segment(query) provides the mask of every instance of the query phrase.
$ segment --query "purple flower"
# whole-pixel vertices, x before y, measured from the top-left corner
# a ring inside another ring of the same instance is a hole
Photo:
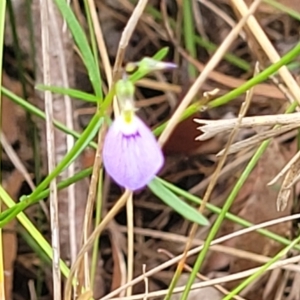
[[[151,131],[144,123],[141,119],[136,116],[132,110],[123,110],[120,116],[117,117],[109,129],[104,141],[103,150],[103,162],[107,173],[120,185],[133,191],[144,187],[152,180],[162,167],[164,162],[164,158],[160,147]]]

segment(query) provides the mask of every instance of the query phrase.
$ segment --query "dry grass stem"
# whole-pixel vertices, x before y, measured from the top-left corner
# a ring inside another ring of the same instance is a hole
[[[60,31],[63,30],[58,26],[58,22],[54,10],[55,8],[52,2],[49,5],[49,15],[53,29],[54,34],[57,38],[56,40],[56,44],[59,50],[58,54],[59,58],[61,75],[62,81],[65,88],[69,88],[69,81],[67,69],[67,65],[65,55],[65,49],[64,49]],[[75,185],[70,185],[67,189],[68,205],[68,209],[69,223],[71,262],[75,260],[77,253],[77,245],[78,243],[77,238],[78,236],[76,230],[76,218],[75,189]],[[73,118],[73,114],[72,103],[71,98],[67,95],[63,96],[66,115],[66,125],[70,130],[74,130]],[[67,147],[66,152],[69,152],[73,148],[74,144],[74,138],[70,135],[66,135],[66,145]],[[67,176],[68,178],[72,177],[75,173],[75,164],[71,163],[67,170]]]
[[[210,286],[222,284],[233,281],[245,278],[250,276],[260,270],[260,266],[256,268],[254,268],[234,274],[229,275],[219,278],[212,279],[204,282],[196,283],[192,284],[191,290],[199,289]],[[300,260],[300,255],[294,257],[285,259],[278,261],[273,264],[268,269],[268,271],[273,270],[277,268],[282,268],[287,265],[297,264]],[[130,297],[114,298],[108,298],[111,300],[139,300],[144,298],[144,294],[140,294],[138,295],[134,295]],[[148,295],[149,298],[154,298],[164,296],[167,294],[168,290],[159,290],[161,291],[149,292]],[[173,293],[179,293],[184,291],[185,286],[181,286],[174,289]],[[103,300],[104,298],[99,299]]]
[[[220,180],[224,179],[226,175],[230,174],[242,164],[249,160],[253,155],[253,151],[250,151],[250,152],[243,155],[237,158],[233,161],[229,163],[224,166],[219,174],[218,179],[219,180]],[[202,191],[207,187],[211,180],[213,175],[212,175],[208,177],[207,177],[198,184],[193,187],[189,190],[189,193],[194,194],[192,195],[198,194]],[[229,152],[230,154],[231,147],[229,148]]]
[[[281,58],[263,30],[257,21],[254,16],[250,16],[247,21],[248,28],[252,32],[254,37],[255,37],[262,48],[272,63],[278,62]],[[278,72],[282,79],[285,83],[288,88],[296,101],[300,102],[300,88],[292,75],[286,66],[282,66]],[[246,16],[249,11],[244,1],[242,0],[232,0],[233,4],[242,16]]]
[[[273,270],[267,283],[266,286],[265,290],[263,294],[264,299],[266,299],[272,295],[272,293],[274,286],[278,280],[281,273],[281,270],[279,269],[275,269],[277,270]],[[283,299],[287,283],[289,279],[290,272],[289,271],[285,271],[280,281],[274,300],[279,300]]]
[[[285,114],[271,115],[248,117],[244,117],[240,125],[240,128],[260,126],[284,125],[299,124],[300,122],[300,113],[295,113],[291,114]],[[194,119],[195,122],[199,124],[206,124],[197,128],[204,133],[196,139],[203,141],[211,138],[218,134],[232,129],[236,125],[238,118],[232,118],[234,119],[220,120],[214,120]]]
[[[134,225],[133,204],[133,197],[132,193],[131,193],[128,198],[126,205],[127,217],[127,243],[128,247],[127,254],[127,282],[131,281],[133,277],[134,259]],[[132,286],[129,286],[126,291],[126,295],[127,297],[131,296],[132,292]]]
[[[159,144],[164,145],[168,139],[170,135],[179,121],[184,111],[188,106],[201,88],[202,84],[205,82],[208,77],[210,72],[213,70],[223,57],[226,52],[232,43],[236,38],[250,15],[255,11],[259,4],[261,0],[256,0],[251,6],[248,14],[242,18],[229,34],[224,41],[220,46],[206,66],[202,72],[198,77],[187,93],[174,113],[168,123],[165,129],[162,133],[159,139]]]
[[[207,40],[209,40],[205,31],[205,28],[203,22],[203,18],[201,10],[197,2],[197,0],[192,0],[192,4],[193,16],[195,24],[195,26],[198,32],[201,37]],[[182,11],[181,8],[180,11]],[[180,22],[179,24],[181,24]]]
[[[91,229],[91,224],[93,209],[95,201],[97,190],[97,184],[99,179],[99,175],[102,163],[102,148],[104,136],[108,127],[105,124],[100,130],[98,134],[98,140],[96,153],[93,166],[93,172],[91,178],[84,220],[83,229],[83,245],[86,245]],[[99,20],[97,14],[95,6],[94,0],[88,0],[88,4],[90,12],[94,30],[100,56],[103,63],[105,72],[109,87],[110,89],[112,86],[112,69],[109,61],[109,57],[106,46],[104,40]],[[84,270],[85,288],[88,289],[90,288],[89,272],[90,272],[88,252],[84,254]]]
[[[84,244],[77,257],[76,260],[72,266],[69,276],[67,280],[65,289],[64,298],[66,300],[70,300],[71,298],[71,289],[74,275],[76,271],[81,264],[85,253],[91,249],[96,238],[100,237],[99,236],[108,224],[115,216],[119,211],[126,203],[131,193],[128,189],[124,193],[118,200],[114,206],[106,215],[103,219],[101,223],[97,226],[89,237],[86,243]]]
[[[295,273],[294,275],[294,279],[289,296],[288,296],[287,300],[299,300],[300,290],[299,282],[300,278],[300,273]],[[283,298],[279,298],[275,300],[280,300]]]
[[[289,199],[292,192],[292,186],[298,179],[299,175],[300,161],[299,156],[300,152],[298,152],[293,158],[298,157],[298,159],[292,164],[285,177],[281,186],[276,202],[278,211],[283,211],[286,207]]]
[[[239,152],[248,148],[256,146],[260,143],[267,139],[277,136],[290,131],[299,127],[299,125],[297,124],[292,124],[281,127],[273,128],[272,129],[257,133],[257,134],[251,137],[233,144],[230,147],[228,154],[233,154]],[[224,151],[225,150],[222,150],[216,155],[219,156],[223,155]]]
[[[239,230],[235,232],[216,239],[211,243],[211,246],[224,242],[228,240],[245,234],[259,229],[271,226],[277,224],[281,223],[286,222],[300,218],[300,214],[296,214],[294,215],[288,216],[257,224],[250,227]],[[103,300],[108,300],[117,295],[126,288],[130,285],[134,285],[140,282],[144,279],[144,276],[150,277],[151,276],[166,268],[167,268],[178,262],[182,259],[183,255],[182,254],[148,271],[143,275],[137,277],[130,282],[113,291],[100,299]],[[202,250],[203,246],[202,245],[189,251],[187,256],[198,254]],[[293,266],[295,271],[299,272],[299,266]]]
[[[22,174],[25,180],[31,189],[32,190],[36,189],[35,188],[35,186],[29,173],[23,163],[19,157],[16,152],[8,141],[4,133],[2,131],[0,137],[2,147],[7,155],[10,159],[14,165],[17,170]]]
[[[94,0],[88,0],[89,10],[90,8],[91,17],[98,47],[105,72],[109,87],[111,88],[112,86],[112,69],[110,64],[109,57],[106,46],[104,40],[102,32],[95,5]]]
[[[123,285],[126,284],[127,280],[127,271],[126,258],[124,257],[124,253],[122,250],[124,245],[126,245],[126,239],[124,235],[123,236],[121,232],[119,232],[117,223],[113,220],[108,224],[107,228],[109,231],[111,237],[111,241],[113,249],[112,249],[114,264],[114,273],[120,274],[114,278],[113,277],[112,288],[113,290],[116,286],[118,287]],[[125,296],[125,290],[118,295],[121,297]]]
[[[106,125],[103,125],[100,130],[98,134],[98,138],[97,149],[95,155],[92,174],[89,187],[87,203],[85,213],[83,227],[83,246],[87,242],[89,235],[91,231],[91,225],[93,210],[97,192],[97,185],[99,178],[100,171],[102,163],[102,148],[104,137],[107,127]],[[86,253],[84,259],[85,288],[89,288],[90,284],[89,275],[90,271],[88,253]]]
[[[300,156],[300,152],[298,152],[286,165],[278,174],[277,176],[268,183],[268,185],[272,185],[278,181],[282,176],[288,172],[288,171],[292,166],[294,164],[299,160]]]
[[[121,70],[122,65],[126,49],[128,45],[129,41],[138,22],[148,2],[148,0],[139,0],[133,11],[127,24],[122,33],[121,39],[120,40],[116,58],[113,70],[113,79],[114,83],[117,80],[119,71]]]
[[[225,295],[229,294],[229,291],[225,289],[225,288],[220,285],[217,284],[217,285],[212,286],[223,294]],[[168,256],[170,258],[174,258],[174,255],[172,254],[168,251],[164,249],[160,249],[159,252],[164,254]],[[197,274],[197,278],[201,280],[202,281],[206,281],[210,280],[209,278],[199,273]],[[189,272],[192,272],[192,268],[189,265],[185,264],[184,265],[184,269]],[[241,300],[245,300],[245,299],[237,295],[236,295],[232,297],[234,298],[232,299]]]
[[[24,165],[22,161],[19,157],[16,152],[8,141],[4,133],[2,131],[0,136],[1,144],[7,155],[10,159],[14,165],[16,169],[20,172],[31,189],[33,190],[35,189],[35,185],[32,180],[31,176]],[[40,200],[39,204],[45,214],[49,221],[49,212],[48,208],[44,202]]]
[[[258,254],[243,250],[233,248],[229,246],[216,244],[211,246],[210,249],[212,251],[218,252],[230,255],[234,257],[246,259],[261,263],[265,263],[269,261],[270,257]],[[157,230],[148,229],[140,228],[134,228],[134,233],[137,235],[141,235],[151,237],[155,239],[160,239],[168,241],[175,243],[184,244],[188,241],[188,237],[172,233],[165,232],[161,232]],[[203,245],[205,241],[195,238],[193,241],[192,245],[195,246]],[[118,226],[119,230],[124,233],[128,230],[125,226]],[[285,268],[289,269],[289,265]],[[299,267],[296,269],[300,271]],[[295,272],[295,268],[291,268],[294,270]]]
[[[230,146],[234,140],[239,128],[239,126],[249,107],[253,94],[253,88],[247,92],[245,101],[242,105],[240,111],[237,123],[230,135],[226,144],[224,154],[219,161],[210,181],[206,191],[204,195],[202,203],[199,207],[198,211],[203,214],[206,205],[211,195],[217,181],[220,173],[226,161],[228,151]],[[178,265],[176,272],[180,272],[180,266],[184,265],[184,262],[189,249],[190,249],[192,242],[195,237],[198,226],[196,223],[194,223],[189,233],[189,238],[187,242],[184,250],[184,254],[182,259]]]
[[[50,200],[50,209],[51,231],[51,240],[53,257],[52,260],[53,292],[54,299],[61,299],[61,286],[60,257],[59,225],[58,218],[58,204],[56,179],[53,179],[50,185],[50,192],[49,196]],[[40,15],[42,27],[41,26],[42,49],[43,73],[43,81],[45,85],[51,85],[50,68],[50,63],[48,54],[49,52],[49,6],[54,4],[50,1],[44,0],[40,0]],[[53,113],[53,108],[52,104],[53,102],[51,91],[44,91],[45,99],[46,130],[48,162],[48,170],[50,174],[55,168],[55,153],[54,136]]]
[[[148,279],[145,275],[144,279],[145,287],[145,292],[143,300],[147,300],[148,298],[149,288],[149,284]],[[146,272],[146,266],[147,265],[143,264],[143,274],[147,273]]]
[[[136,82],[136,86],[139,86],[153,89],[155,90],[167,92],[168,91],[179,94],[180,93],[182,92],[182,88],[178,85],[172,84],[165,82],[158,82],[151,79],[145,78],[143,78]]]
[[[196,0],[201,3],[212,11],[218,16],[226,22],[229,26],[233,28],[235,25],[236,27],[236,22],[227,14],[220,8],[215,4],[207,0]],[[244,31],[242,29],[239,34],[240,37],[244,40],[246,40],[246,35]]]

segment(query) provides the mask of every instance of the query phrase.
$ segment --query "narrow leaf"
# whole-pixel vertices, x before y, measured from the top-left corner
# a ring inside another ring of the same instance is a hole
[[[101,80],[100,75],[99,68],[95,61],[94,57],[85,34],[82,28],[76,18],[71,8],[65,0],[55,0],[56,4],[68,25],[74,39],[80,51],[85,65],[88,71],[89,77],[94,89],[95,93],[97,97],[102,98]]]
[[[42,91],[50,91],[58,94],[70,96],[71,98],[75,98],[88,102],[98,103],[96,102],[100,99],[99,98],[92,94],[91,94],[74,89],[61,87],[55,86],[49,86],[40,84],[35,86],[35,88]]]
[[[160,182],[159,178],[155,177],[148,185],[148,186],[155,195],[161,199],[161,200],[175,211],[184,217],[184,218],[200,225],[208,225],[209,223],[207,219],[199,212],[194,208],[190,206],[179,198],[172,192],[167,188]]]

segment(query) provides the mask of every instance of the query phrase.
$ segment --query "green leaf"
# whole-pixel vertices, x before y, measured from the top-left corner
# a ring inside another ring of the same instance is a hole
[[[79,99],[84,101],[89,102],[97,103],[99,100],[99,98],[92,94],[91,94],[74,89],[67,88],[55,86],[49,86],[41,84],[37,84],[35,88],[42,91],[50,91],[58,94],[70,96],[70,97]]]
[[[169,50],[169,47],[165,47],[161,49],[153,56],[153,59],[157,60],[161,60],[165,58]]]
[[[209,223],[207,219],[199,212],[194,208],[190,206],[179,198],[176,195],[163,185],[158,177],[155,177],[148,185],[148,186],[153,193],[158,197],[166,204],[170,207],[172,208],[186,219],[191,221],[200,225],[209,225]]]
[[[96,63],[92,52],[85,34],[82,28],[76,18],[72,10],[68,4],[65,0],[55,0],[56,4],[68,25],[74,39],[81,53],[83,60],[88,72],[90,80],[93,86],[95,93],[98,98],[103,98],[101,86],[101,79],[98,65]]]

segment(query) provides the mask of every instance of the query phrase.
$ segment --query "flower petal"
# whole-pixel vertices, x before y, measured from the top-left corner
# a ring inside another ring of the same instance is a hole
[[[108,174],[120,185],[131,190],[137,190],[147,185],[154,177],[164,164],[164,158],[161,149],[151,131],[137,116],[134,116],[130,125],[126,123],[121,116],[114,121],[107,134],[104,142],[103,151],[103,163]]]

